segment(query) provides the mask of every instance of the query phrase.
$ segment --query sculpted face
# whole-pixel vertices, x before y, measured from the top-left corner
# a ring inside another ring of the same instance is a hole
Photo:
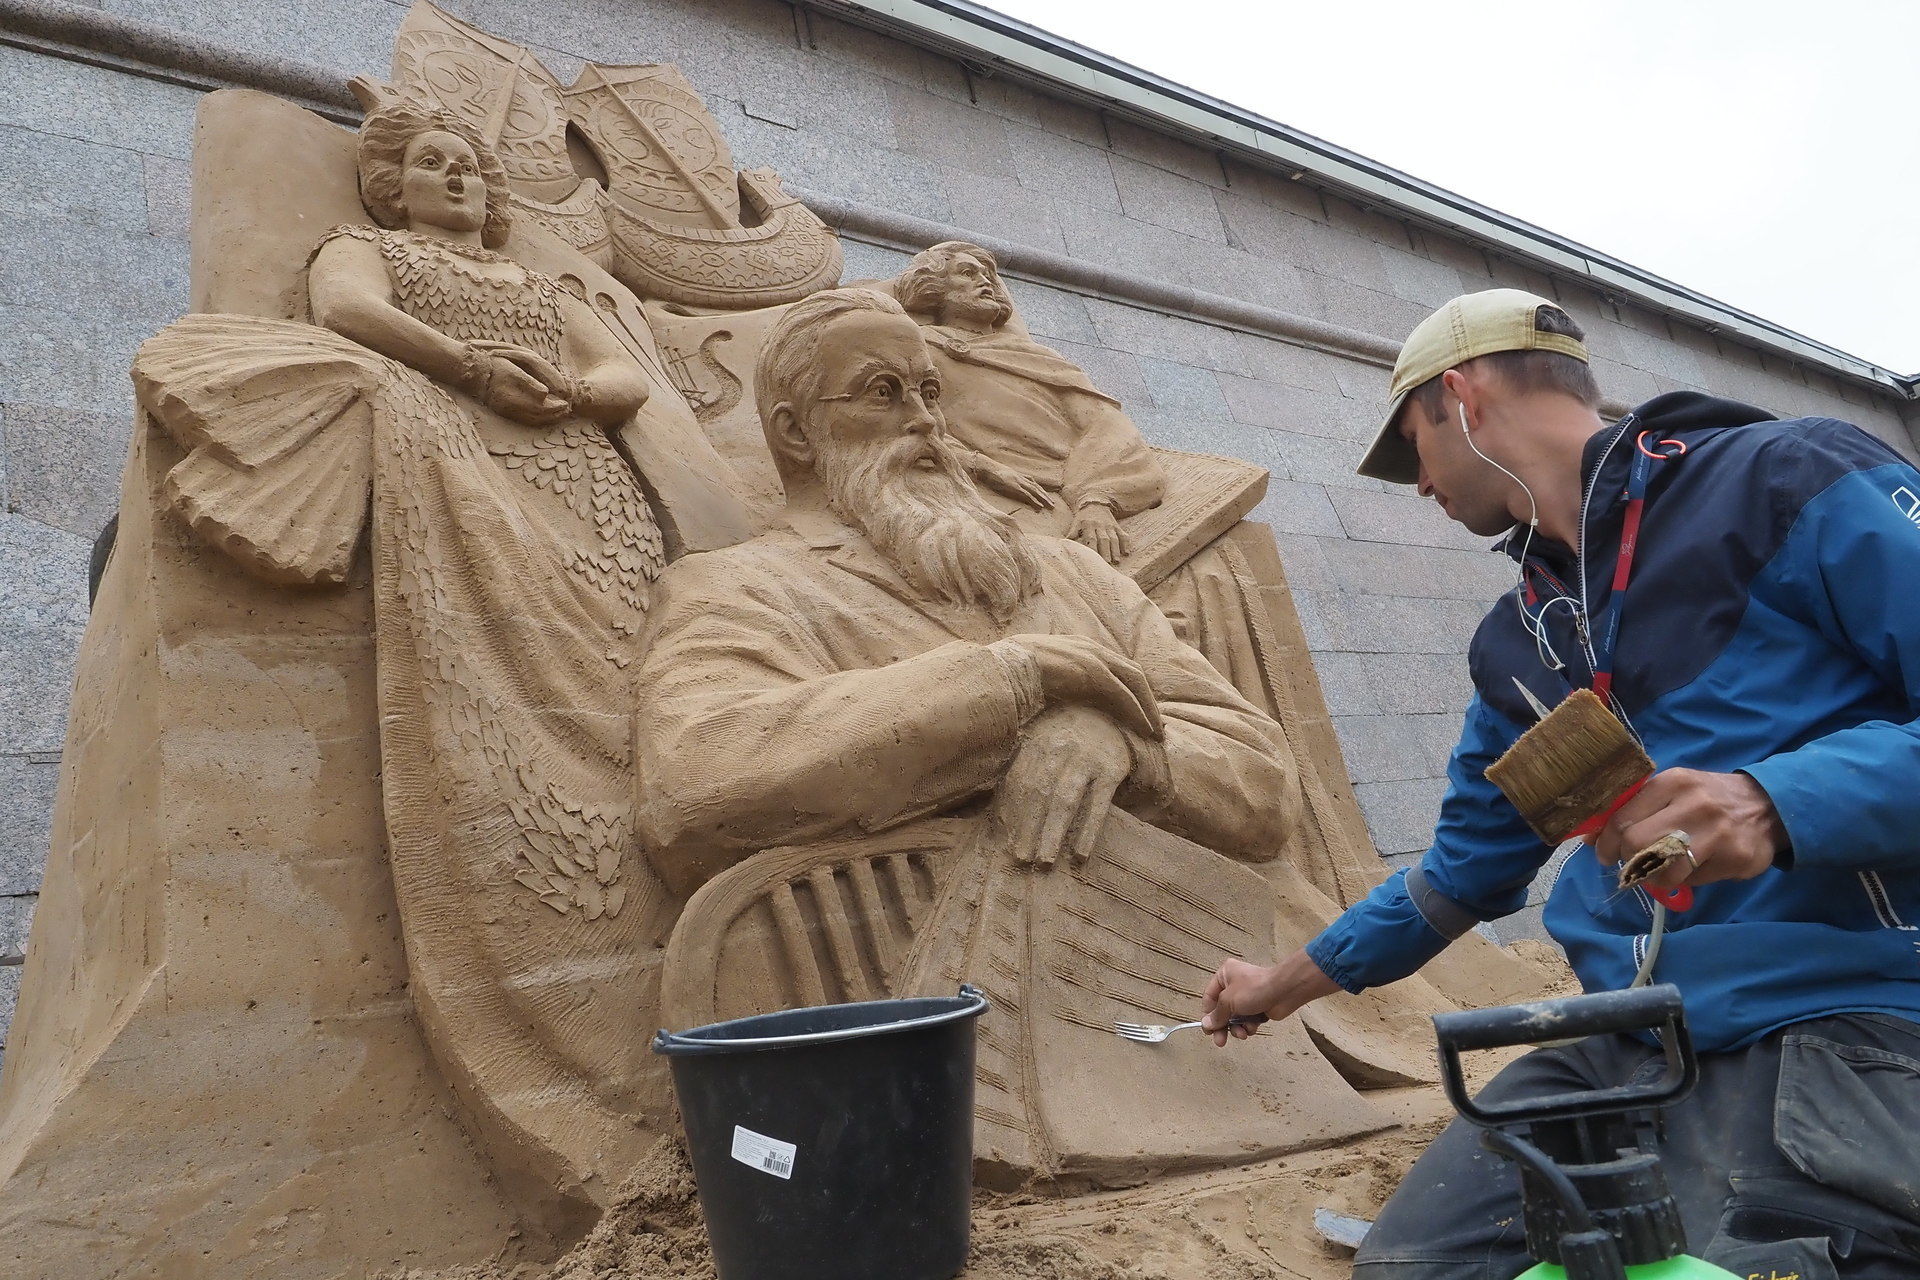
[[[930,470],[934,449],[932,438],[945,439],[945,423],[938,406],[940,379],[918,327],[905,315],[882,312],[857,312],[833,318],[820,336],[817,353],[821,372],[812,410],[816,450],[896,443],[914,464]]]
[[[965,324],[994,327],[1005,322],[1011,314],[1010,301],[991,271],[979,260],[963,254],[950,258],[941,274],[943,299],[938,319],[941,324]]]
[[[932,598],[979,604],[1004,621],[1037,584],[1037,565],[1016,525],[982,499],[949,439],[938,408],[939,378],[917,324],[900,313],[856,312],[829,320],[816,349],[821,385],[805,412],[812,462],[832,511],[860,530],[915,588]]]
[[[487,191],[473,147],[464,139],[446,130],[423,131],[409,142],[402,162],[401,203],[411,224],[429,226],[451,231],[468,232],[480,230],[485,223]]]

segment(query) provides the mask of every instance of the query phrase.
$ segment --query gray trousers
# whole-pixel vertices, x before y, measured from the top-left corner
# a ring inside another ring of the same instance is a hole
[[[1701,1055],[1701,1084],[1691,1096],[1667,1110],[1659,1150],[1686,1229],[1689,1251],[1744,1278],[1767,1280],[1912,1280],[1920,1277],[1920,1024],[1881,1014],[1841,1014],[1790,1025],[1742,1051]],[[1355,1258],[1354,1280],[1510,1280],[1534,1263],[1525,1253],[1517,1168],[1479,1145],[1479,1129],[1456,1119],[1420,1158],[1388,1203]],[[1503,1100],[1650,1080],[1663,1069],[1659,1051],[1629,1036],[1614,1035],[1529,1053],[1502,1071],[1480,1096]]]

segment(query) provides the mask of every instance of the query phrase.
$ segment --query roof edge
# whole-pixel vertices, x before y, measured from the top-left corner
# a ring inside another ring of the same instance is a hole
[[[1904,375],[1321,139],[966,0],[798,0],[799,5],[958,58],[974,70],[1006,75],[1052,92],[1134,117],[1144,124],[1219,149],[1289,176],[1304,175],[1348,198],[1472,240],[1617,299],[1630,300],[1705,331],[1805,363],[1852,382],[1908,400],[1920,398],[1920,374]]]

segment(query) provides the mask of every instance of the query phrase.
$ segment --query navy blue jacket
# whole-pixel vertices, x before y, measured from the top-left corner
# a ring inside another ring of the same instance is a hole
[[[1866,431],[1832,419],[1773,420],[1762,410],[1688,392],[1657,397],[1586,446],[1586,601],[1595,620],[1606,617],[1635,438],[1642,428],[1688,444],[1684,458],[1656,464],[1619,632],[1614,695],[1658,766],[1748,773],[1774,800],[1792,849],[1760,877],[1699,887],[1691,911],[1672,914],[1654,977],[1682,988],[1694,1037],[1704,1050],[1736,1048],[1795,1021],[1842,1011],[1880,1011],[1920,1020],[1920,545],[1920,473]],[[1512,682],[1516,676],[1549,707],[1593,677],[1577,619],[1578,557],[1536,536],[1523,564],[1540,604],[1528,609],[1518,588],[1500,599],[1480,625],[1469,652],[1475,691],[1452,762],[1434,840],[1413,877],[1418,907],[1398,873],[1307,944],[1313,961],[1349,992],[1390,982],[1416,971],[1470,921],[1513,913],[1550,853],[1483,773],[1535,718]],[[1580,845],[1551,891],[1544,920],[1588,991],[1626,987],[1644,954],[1653,910],[1644,892],[1617,892],[1614,872]],[[1518,532],[1507,548],[1520,559]]]

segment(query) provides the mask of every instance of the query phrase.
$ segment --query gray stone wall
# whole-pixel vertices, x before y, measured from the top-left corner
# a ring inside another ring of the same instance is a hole
[[[741,165],[771,165],[800,187],[1397,339],[1435,305],[1463,291],[1510,283],[1556,297],[1586,324],[1604,387],[1620,402],[1688,386],[1752,400],[1782,413],[1821,412],[1852,419],[1911,451],[1903,405],[1503,260],[1487,251],[1017,84],[970,75],[955,61],[771,0],[449,0],[446,7],[490,30],[535,45],[563,81],[585,60],[677,62],[720,118]],[[0,480],[6,503],[0,531],[0,781],[11,801],[0,823],[0,953],[19,949],[44,854],[74,650],[84,623],[87,545],[114,507],[130,426],[129,360],[136,344],[187,306],[188,164],[196,90],[4,46],[0,50],[0,204],[11,232],[0,276]],[[1412,493],[1359,478],[1351,471],[1378,419],[1386,373],[1372,363],[1021,279],[1014,286],[1034,333],[1083,364],[1158,443],[1247,457],[1272,470],[1272,491],[1258,515],[1276,530],[1357,791],[1381,854],[1402,862],[1426,846],[1467,683],[1461,654],[1484,605],[1510,581],[1506,564]],[[197,38],[351,73],[383,73],[405,5],[387,0],[106,1],[103,7]],[[904,259],[896,250],[849,242],[848,278],[889,273]],[[18,968],[0,968],[0,1029],[10,1015]]]

